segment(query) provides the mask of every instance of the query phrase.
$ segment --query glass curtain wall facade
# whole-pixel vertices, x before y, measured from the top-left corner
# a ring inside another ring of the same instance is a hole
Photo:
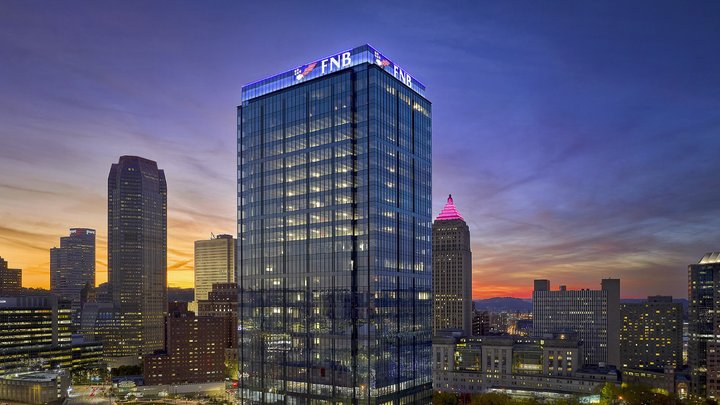
[[[707,253],[697,264],[688,265],[688,329],[689,333],[688,352],[688,363],[690,370],[690,391],[692,395],[700,397],[710,396],[715,391],[714,387],[720,384],[709,370],[715,369],[720,370],[720,364],[713,364],[716,356],[708,356],[709,352],[714,352],[718,351],[717,345],[720,340],[720,316],[718,318],[720,298],[720,252]]]
[[[243,403],[340,403],[365,404],[422,402],[431,389],[431,144],[430,102],[380,66],[370,63],[362,63],[244,101],[238,109],[238,248],[240,296],[240,393]]]
[[[50,286],[51,292],[65,299],[71,300],[76,319],[79,320],[81,305],[81,291],[85,288],[95,288],[95,229],[71,228],[69,236],[60,238],[60,248],[51,248],[50,253]]]
[[[139,364],[142,355],[164,348],[164,317],[167,312],[167,187],[164,171],[159,169],[156,162],[136,156],[121,156],[118,163],[112,165],[108,179],[108,277],[111,287],[115,316],[115,326],[106,352],[115,364]]]

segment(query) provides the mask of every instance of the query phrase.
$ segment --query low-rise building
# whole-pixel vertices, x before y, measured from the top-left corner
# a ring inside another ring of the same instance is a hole
[[[58,373],[54,372],[27,372],[23,373],[12,374],[0,377],[0,400],[10,401],[38,405],[60,403],[67,397],[70,380],[68,375],[62,372]]]
[[[433,342],[433,386],[434,390],[465,394],[481,393],[493,389],[510,389],[534,391],[546,391],[573,394],[592,394],[605,382],[619,383],[619,375],[615,367],[595,366],[583,366],[583,343],[574,335],[557,334],[550,338],[534,338],[514,336],[471,337],[449,336],[437,336]]]
[[[672,394],[676,393],[676,374],[674,368],[669,367],[665,369],[640,369],[624,368],[622,371],[622,375],[623,383],[642,385],[661,390],[667,394]]]

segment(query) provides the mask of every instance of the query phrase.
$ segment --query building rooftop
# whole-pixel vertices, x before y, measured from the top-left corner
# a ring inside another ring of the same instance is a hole
[[[457,219],[464,220],[455,207],[453,199],[451,193],[447,200],[446,204],[441,212],[436,219],[436,220],[440,221],[445,220],[455,220]]]
[[[704,255],[702,259],[699,262],[699,264],[705,264],[720,263],[720,252],[712,252]]]
[[[425,86],[399,66],[368,44],[365,44],[297,67],[279,74],[242,86],[242,101],[244,102],[263,95],[317,78],[326,74],[332,73],[365,63],[377,66],[403,82],[411,89],[420,95],[425,97]]]
[[[58,377],[58,373],[48,372],[27,372],[23,373],[14,373],[2,376],[1,378],[6,379],[12,380],[33,381],[37,382],[52,381]]]

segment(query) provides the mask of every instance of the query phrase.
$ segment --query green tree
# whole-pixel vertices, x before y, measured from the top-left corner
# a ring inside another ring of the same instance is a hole
[[[142,366],[138,365],[134,366],[125,365],[118,367],[111,370],[112,376],[123,376],[142,375],[143,371]]]
[[[225,369],[226,377],[230,378],[232,380],[238,380],[239,372],[239,364],[236,360],[234,361],[228,358],[225,362]]]
[[[471,401],[471,405],[510,405],[513,403],[511,398],[507,395],[498,393],[490,392],[492,393],[485,393],[476,395],[472,397]]]
[[[600,393],[600,405],[608,405],[617,403],[621,395],[619,387],[612,383],[608,382],[602,386]]]
[[[435,391],[433,394],[432,403],[434,405],[458,405],[458,399],[456,395],[452,393]]]
[[[559,405],[580,405],[580,401],[576,397],[572,397],[570,398],[563,398],[558,400],[554,402],[554,404]]]

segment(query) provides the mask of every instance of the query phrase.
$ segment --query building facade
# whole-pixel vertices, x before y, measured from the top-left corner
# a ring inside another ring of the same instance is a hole
[[[81,308],[81,292],[85,287],[94,288],[95,284],[95,230],[84,228],[71,228],[69,236],[60,237],[60,248],[55,247],[50,250],[50,289],[52,293],[71,301],[73,310],[78,314]]]
[[[466,336],[472,334],[472,259],[469,228],[457,210],[451,194],[442,211],[435,220],[432,227],[433,293],[433,335],[442,330],[453,329],[462,330]]]
[[[626,368],[622,372],[622,377],[623,383],[641,385],[653,388],[667,394],[674,394],[683,395],[678,389],[676,381],[676,373],[674,368],[656,369],[644,369],[638,368],[634,369]]]
[[[158,169],[156,162],[135,156],[121,156],[118,163],[112,165],[108,179],[108,278],[111,285],[113,303],[116,313],[115,334],[111,337],[107,355],[117,363],[138,364],[143,355],[164,347],[163,323],[167,302],[167,189],[164,171]]]
[[[72,309],[70,301],[62,300],[51,294],[8,297],[0,297],[0,375],[6,374],[20,370],[37,369],[54,369],[59,368],[71,370],[98,368],[102,359],[102,345],[98,343],[76,343],[72,341],[71,326]]]
[[[239,289],[237,283],[216,283],[208,294],[208,299],[199,301],[197,314],[201,317],[212,317],[222,319],[225,324],[226,337],[225,341],[225,354],[226,376],[234,380],[238,380],[238,332],[237,328],[238,322],[238,301]]]
[[[480,311],[476,310],[473,312],[472,325],[472,331],[471,336],[483,336],[489,334],[490,330],[490,317],[491,315],[489,311]]]
[[[102,342],[107,345],[111,343],[111,338],[114,334],[115,330],[115,311],[112,302],[98,302],[92,301],[84,304],[80,318],[79,327],[77,333],[82,336],[87,342]]]
[[[198,301],[208,299],[208,294],[215,283],[234,283],[236,279],[236,239],[231,235],[220,235],[208,240],[199,240],[194,242],[194,275],[195,281],[194,288],[195,300],[196,306]]]
[[[546,338],[535,338],[504,336],[483,337],[435,336],[433,342],[433,388],[438,391],[450,392],[461,395],[481,393],[493,389],[504,389],[522,391],[549,392],[572,394],[593,394],[605,383],[619,383],[619,374],[614,367],[583,367],[583,342],[574,335],[557,334]]]
[[[26,372],[0,377],[0,400],[11,401],[21,403],[37,405],[41,405],[53,403],[62,403],[64,399],[68,396],[68,389],[70,386],[70,377],[69,373],[61,372]]]
[[[717,398],[720,391],[720,351],[716,342],[720,339],[720,320],[718,316],[720,297],[720,252],[707,253],[697,264],[688,265],[688,316],[689,320],[688,327],[689,336],[688,349],[688,365],[691,373],[690,388],[690,393],[695,396]]]
[[[13,269],[8,267],[7,261],[0,257],[0,296],[19,294],[22,290],[22,273],[21,269]]]
[[[672,297],[668,296],[652,296],[642,303],[625,303],[621,304],[622,327],[620,341],[621,365],[622,369],[641,369],[661,371],[667,368],[675,369],[683,366],[682,354],[683,334],[683,311],[682,304],[673,302]]]
[[[604,364],[616,366],[620,364],[620,347],[619,343],[621,323],[620,312],[620,279],[602,279],[600,290],[569,290],[562,285],[559,290],[551,291],[549,280],[535,280],[533,295],[533,333],[536,338],[557,333],[570,332],[577,333],[579,337],[584,343],[584,364],[600,365]]]
[[[145,385],[159,385],[214,382],[223,381],[225,374],[225,347],[226,329],[222,318],[202,317],[197,317],[185,307],[184,312],[182,309],[170,312],[165,319],[165,349],[145,356],[143,370]]]
[[[431,392],[430,354],[432,325],[431,276],[431,129],[430,103],[424,96],[424,86],[368,44],[243,87],[243,103],[238,109],[238,239],[240,306],[240,394],[249,403],[309,403],[314,400],[366,404],[423,402]]]

